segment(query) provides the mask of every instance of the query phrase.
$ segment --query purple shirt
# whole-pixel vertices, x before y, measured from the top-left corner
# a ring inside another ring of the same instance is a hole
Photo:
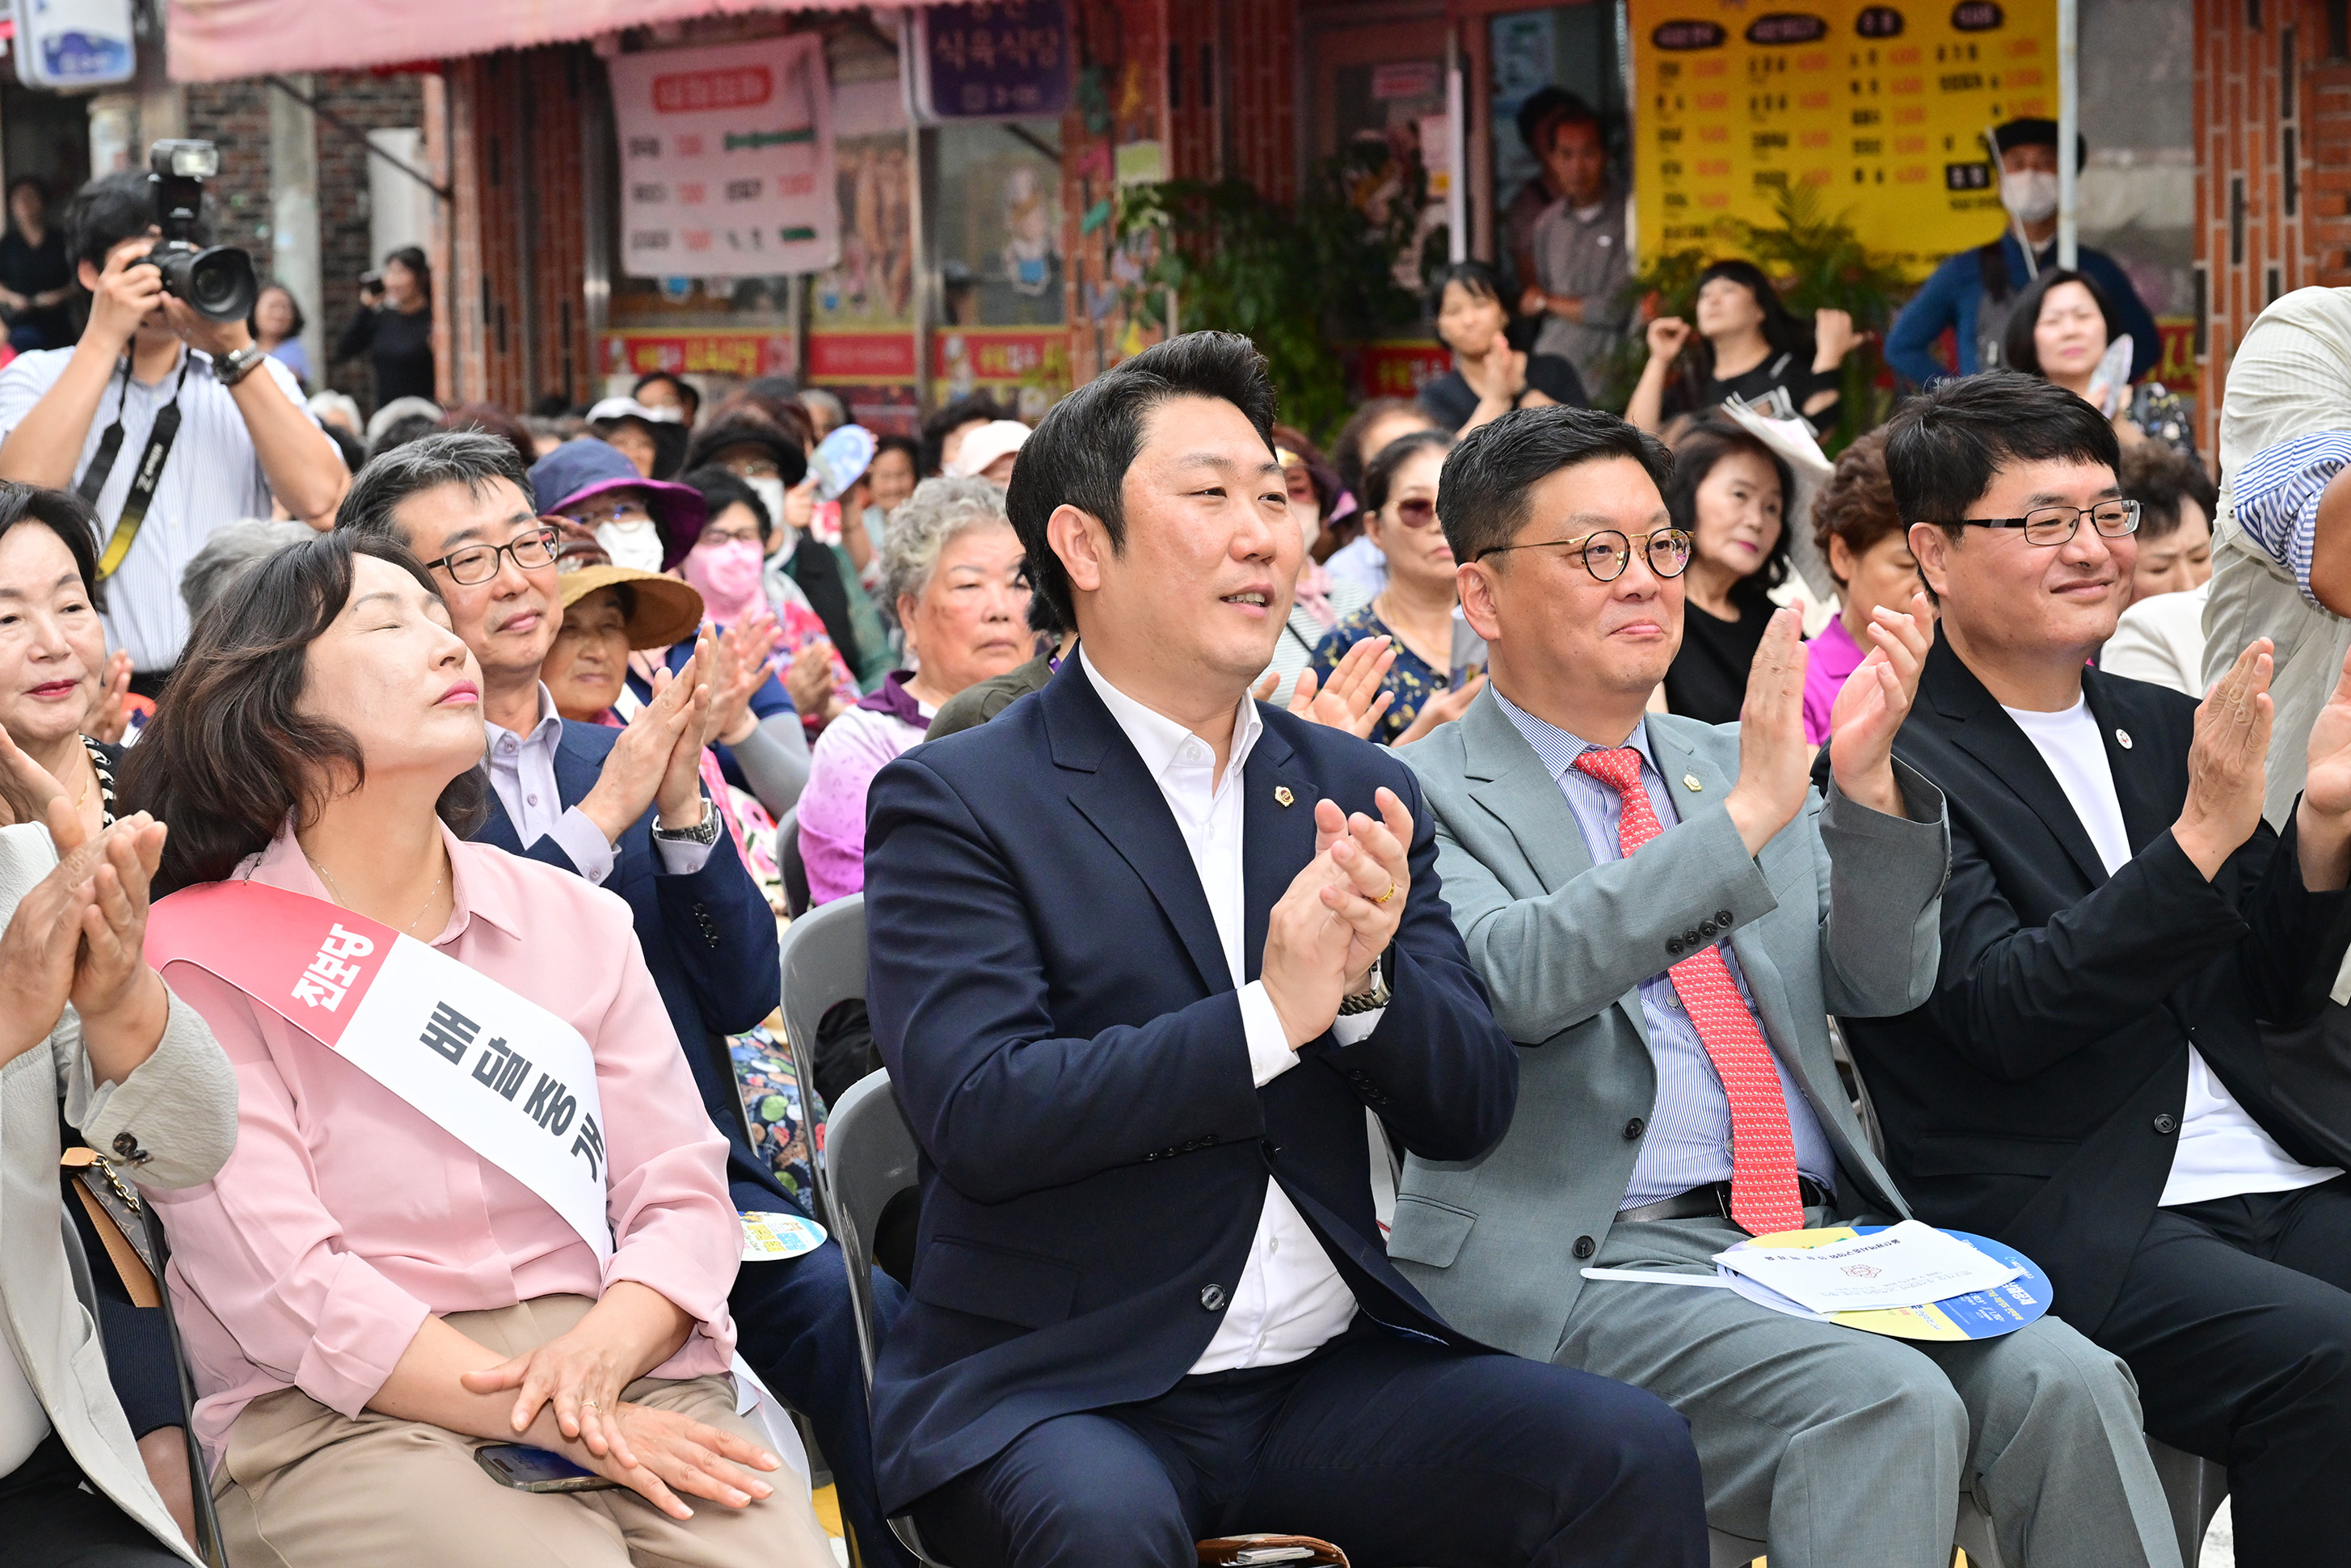
[[[903,752],[924,741],[933,710],[925,709],[904,688],[904,671],[889,675],[882,687],[827,725],[812,750],[810,776],[799,800],[798,821],[800,847],[813,906],[862,891],[867,792],[873,776]]]
[[[1823,630],[1805,645],[1808,657],[1802,703],[1803,730],[1806,743],[1819,747],[1829,739],[1832,707],[1845,681],[1866,657],[1866,651],[1857,646],[1839,618],[1832,618]]]

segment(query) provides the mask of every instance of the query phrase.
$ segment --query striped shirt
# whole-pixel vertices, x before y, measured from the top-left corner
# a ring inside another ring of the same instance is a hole
[[[163,672],[175,664],[190,627],[179,584],[186,566],[218,528],[244,518],[270,516],[272,495],[249,433],[230,392],[214,378],[209,356],[183,348],[181,357],[195,354],[180,395],[181,424],[152,504],[127,559],[105,584],[108,643],[130,653],[136,672]],[[99,520],[97,544],[102,551],[123,507],[157,414],[173,397],[181,360],[152,386],[118,372],[110,382],[74,467],[74,484],[78,485],[121,401],[122,443],[96,507]],[[76,350],[59,349],[22,354],[0,371],[0,441],[19,424],[64,372]],[[266,374],[298,408],[304,405],[298,383],[281,361],[266,358],[252,374]]]
[[[1657,1082],[1647,1130],[1619,1208],[1635,1207],[1732,1177],[1730,1107],[1718,1072],[1667,971],[1640,983],[1641,1009]],[[1601,748],[1521,709],[1496,689],[1493,694],[1499,709],[1531,748],[1560,789],[1594,866],[1620,860],[1622,800],[1614,789],[1573,766],[1583,752]],[[1833,1191],[1836,1184],[1835,1155],[1809,1102],[1775,1049],[1772,1058],[1789,1117],[1798,1171]],[[1640,753],[1640,779],[1663,832],[1678,824],[1677,810],[1650,752],[1645,719],[1624,743]],[[1729,940],[1715,944],[1760,1035],[1771,1039]]]
[[[2309,585],[2319,502],[2332,478],[2351,465],[2351,432],[2325,429],[2287,440],[2258,452],[2235,476],[2232,486],[2235,520],[2252,542],[2293,578],[2304,600],[2314,609],[2319,605]]]

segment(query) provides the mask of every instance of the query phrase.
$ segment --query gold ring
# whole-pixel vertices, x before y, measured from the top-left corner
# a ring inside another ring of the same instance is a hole
[[[584,1409],[590,1409],[601,1410],[600,1406],[594,1401],[583,1401],[580,1407]]]
[[[1376,898],[1371,901],[1376,905],[1384,905],[1390,901],[1397,890],[1397,884],[1392,877],[1388,889]]]

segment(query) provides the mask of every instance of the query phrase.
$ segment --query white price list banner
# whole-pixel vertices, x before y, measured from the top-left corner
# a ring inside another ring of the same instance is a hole
[[[622,267],[632,277],[705,278],[813,273],[837,265],[840,249],[831,102],[820,37],[805,34],[721,47],[626,53],[609,61],[616,122],[622,191]]]

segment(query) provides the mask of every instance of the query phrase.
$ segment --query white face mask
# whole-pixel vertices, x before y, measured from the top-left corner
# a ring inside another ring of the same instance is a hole
[[[788,552],[797,545],[797,531],[786,522],[785,510],[787,488],[779,477],[748,477],[744,481],[760,499],[768,510],[774,528],[770,553]]]
[[[1290,514],[1295,525],[1300,528],[1305,549],[1310,555],[1322,531],[1320,514],[1316,507],[1293,500],[1290,504]]]
[[[605,522],[595,528],[595,538],[615,565],[656,572],[662,569],[664,551],[663,542],[656,525],[648,519]]]
[[[2002,204],[2019,223],[2032,225],[2044,221],[2055,214],[2059,205],[2059,182],[2057,174],[2052,172],[2028,171],[2002,175],[2000,193]]]

